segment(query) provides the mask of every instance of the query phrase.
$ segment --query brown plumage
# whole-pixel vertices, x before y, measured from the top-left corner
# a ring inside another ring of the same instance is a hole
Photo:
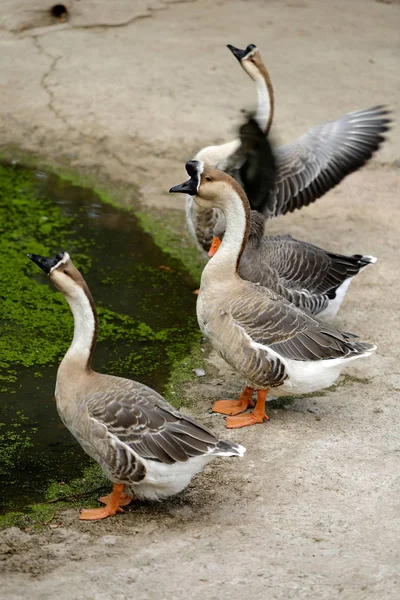
[[[56,394],[57,409],[64,423],[88,454],[101,465],[106,475],[114,483],[114,491],[110,496],[102,499],[107,507],[82,512],[81,519],[100,519],[116,513],[134,496],[141,498],[160,499],[180,492],[206,464],[218,456],[242,456],[246,450],[238,444],[218,440],[209,430],[199,423],[175,409],[157,392],[138,382],[95,372],[91,367],[91,359],[97,337],[98,321],[95,305],[83,277],[73,264],[68,254],[63,252],[52,258],[46,258],[35,255],[28,255],[39,267],[43,269],[66,299],[74,316],[74,337],[72,343],[59,367],[57,375]]]
[[[197,303],[197,315],[200,328],[215,349],[247,382],[247,388],[238,401],[218,401],[213,410],[227,414],[237,414],[249,406],[252,388],[258,389],[258,401],[254,412],[238,417],[230,417],[227,422],[228,427],[240,427],[260,422],[265,418],[264,408],[267,388],[274,387],[282,394],[308,393],[328,387],[335,382],[344,366],[356,359],[368,356],[374,352],[375,345],[355,341],[356,336],[338,330],[318,320],[267,288],[241,279],[238,273],[238,263],[249,233],[250,210],[248,200],[237,182],[225,173],[217,170],[199,161],[191,161],[185,165],[191,180],[172,188],[171,192],[189,193],[195,197],[195,201],[201,208],[216,207],[223,211],[226,221],[225,235],[219,250],[204,268]]]
[[[313,314],[333,318],[337,313],[351,279],[364,267],[376,261],[375,257],[359,255],[346,256],[329,252],[309,243],[297,240],[290,235],[264,236],[265,217],[253,209],[250,220],[250,231],[244,252],[241,258],[238,271],[241,278],[268,287],[299,307]],[[213,232],[216,238],[223,239],[225,228],[225,219],[220,219]]]
[[[258,95],[258,105],[254,122],[240,130],[240,138],[227,144],[206,147],[196,154],[196,159],[226,172],[233,177],[244,187],[252,208],[262,213],[266,219],[299,209],[312,203],[338,184],[348,175],[363,166],[379,148],[383,142],[390,123],[389,112],[383,105],[350,113],[335,120],[324,122],[314,127],[296,141],[273,149],[274,172],[271,171],[271,155],[265,154],[266,148],[262,143],[271,126],[274,108],[274,99],[271,80],[257,47],[251,44],[244,50],[229,46],[245,71],[255,82]],[[211,232],[218,219],[218,211],[210,208],[199,210],[188,197],[186,207],[188,227],[201,248],[208,251],[210,244]]]

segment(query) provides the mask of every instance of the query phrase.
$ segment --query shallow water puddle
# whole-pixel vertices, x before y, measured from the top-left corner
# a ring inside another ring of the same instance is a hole
[[[69,252],[73,261],[83,272],[99,310],[100,336],[93,363],[95,369],[117,375],[136,378],[161,392],[168,379],[172,362],[184,356],[196,335],[194,284],[181,265],[164,254],[140,228],[134,215],[103,203],[93,191],[66,183],[54,176],[7,166],[0,166],[0,453],[0,503],[3,511],[42,500],[51,482],[69,481],[81,475],[89,460],[60,421],[53,398],[57,367],[72,338],[73,318],[64,299],[50,284],[47,276],[27,259],[27,251],[51,257],[61,250]]]

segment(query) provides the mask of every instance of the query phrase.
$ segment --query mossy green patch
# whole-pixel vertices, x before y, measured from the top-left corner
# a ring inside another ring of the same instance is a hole
[[[13,526],[19,527],[23,529],[32,528],[40,528],[50,523],[60,511],[69,508],[76,509],[78,518],[79,510],[83,505],[87,508],[99,507],[98,498],[103,493],[109,493],[111,486],[98,464],[88,460],[89,464],[84,470],[82,477],[74,479],[68,483],[60,482],[51,484],[45,493],[45,501],[37,504],[32,504],[22,507],[18,510],[11,511],[4,515],[0,515],[0,529]]]
[[[193,406],[193,403],[187,395],[185,391],[185,387],[189,380],[196,380],[197,376],[193,373],[195,369],[205,369],[204,354],[201,349],[200,340],[200,333],[192,345],[190,352],[185,354],[183,358],[177,353],[173,358],[173,364],[168,382],[164,389],[164,396],[170,403],[177,407],[186,406]]]
[[[64,299],[47,284],[46,279],[27,258],[27,252],[48,256],[54,254],[54,248],[64,248],[70,240],[69,232],[72,228],[79,229],[79,219],[65,216],[59,207],[43,196],[39,196],[31,173],[0,165],[0,273],[0,317],[2,328],[2,335],[0,339],[0,379],[4,391],[7,382],[16,381],[15,367],[52,364],[63,355],[71,340],[73,323]],[[119,314],[107,308],[99,308],[101,323],[99,340],[114,339],[155,339],[151,327],[139,323],[131,317]],[[73,254],[76,267],[89,269],[92,260],[86,255],[78,251]]]
[[[132,211],[118,212],[109,199],[105,208],[105,197],[43,173],[34,173],[14,167],[0,166],[0,301],[0,319],[3,334],[0,340],[0,389],[7,393],[0,409],[0,442],[3,459],[3,480],[18,488],[19,498],[3,483],[5,508],[40,500],[59,477],[68,482],[76,480],[88,461],[59,422],[53,401],[56,366],[72,340],[73,319],[65,300],[49,283],[48,277],[26,258],[28,252],[51,256],[61,250],[67,250],[86,277],[98,307],[100,323],[100,335],[94,361],[97,370],[140,380],[161,392],[166,384],[169,401],[178,406],[182,405],[181,389],[176,382],[193,377],[190,352],[200,337],[195,316],[194,282],[183,269],[182,257],[178,251],[174,260],[159,250],[150,237],[140,229]],[[22,410],[27,416],[25,421],[18,420],[18,412]],[[172,369],[171,381],[167,384]]]
[[[145,211],[136,211],[135,213],[143,229],[151,235],[158,246],[165,252],[182,263],[187,271],[198,284],[206,261],[197,248],[187,232],[187,227],[185,217],[183,212],[178,210],[169,210],[167,211]]]
[[[38,432],[38,427],[31,427],[28,435],[24,427],[30,420],[19,411],[17,411],[15,416],[10,424],[0,422],[0,473],[6,473],[9,468],[14,466],[18,461],[22,453],[33,446],[32,436]]]

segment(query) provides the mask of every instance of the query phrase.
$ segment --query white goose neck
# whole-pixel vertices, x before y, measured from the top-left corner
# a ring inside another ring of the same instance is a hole
[[[240,139],[236,139],[223,144],[205,147],[197,153],[194,159],[204,162],[204,163],[217,168],[223,171],[227,160],[237,151],[240,146]]]
[[[90,370],[91,357],[97,337],[98,321],[95,309],[86,293],[82,288],[77,286],[74,295],[65,296],[70,307],[74,318],[74,333],[72,342],[59,368],[73,365],[74,369],[86,371]]]
[[[217,206],[223,210],[226,221],[226,227],[224,236],[221,244],[217,252],[207,264],[203,271],[201,282],[201,288],[214,282],[221,282],[231,278],[238,278],[237,270],[239,259],[248,236],[249,222],[249,217],[246,212],[242,199],[236,191],[232,190],[229,199],[225,202]]]
[[[270,90],[268,88],[267,84],[263,75],[260,72],[255,78],[257,97],[257,109],[256,113],[255,118],[260,128],[263,132],[268,133],[270,126],[270,120],[272,107],[271,102]]]

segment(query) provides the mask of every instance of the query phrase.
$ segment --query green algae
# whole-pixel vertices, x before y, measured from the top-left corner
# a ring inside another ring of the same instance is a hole
[[[18,410],[15,416],[10,424],[0,423],[0,474],[7,474],[9,468],[14,466],[21,456],[22,453],[33,446],[32,435],[37,434],[38,427],[31,427],[29,436],[24,429],[24,425],[28,423],[29,419]]]
[[[177,354],[174,358],[173,365],[169,379],[164,389],[164,396],[170,403],[176,406],[185,406],[190,407],[195,404],[187,394],[185,389],[189,381],[197,379],[197,377],[194,373],[194,369],[205,369],[205,365],[204,354],[201,350],[199,338],[192,344],[191,351],[182,358]]]
[[[187,227],[183,212],[178,210],[170,210],[153,212],[135,211],[135,214],[138,218],[142,228],[152,236],[156,244],[165,252],[175,259],[180,261],[184,266],[186,270],[196,282],[200,281],[201,274],[205,264],[205,260],[201,255],[187,231]]]
[[[44,197],[38,197],[36,187],[31,174],[20,169],[0,166],[0,220],[1,226],[0,247],[0,267],[1,271],[0,290],[0,320],[2,328],[2,336],[0,340],[0,382],[15,381],[14,365],[30,366],[52,364],[61,358],[70,343],[73,329],[73,322],[63,297],[55,293],[49,285],[37,285],[38,281],[44,284],[45,278],[32,263],[27,260],[26,253],[31,252],[47,256],[54,254],[54,249],[68,246],[69,237],[65,232],[67,228],[79,228],[78,219],[68,218],[61,214],[61,209]],[[99,305],[98,309],[100,322],[99,342],[110,339],[128,341],[133,338],[140,341],[166,339],[173,331],[156,332],[147,324]],[[90,270],[91,259],[81,252],[74,252],[73,259],[76,266],[84,271]],[[101,280],[104,285],[116,285],[115,277],[109,275]],[[159,272],[159,280],[165,278],[167,274]],[[148,276],[150,268],[143,268]],[[84,244],[80,243],[80,250]]]
[[[43,276],[38,273],[37,267],[28,261],[26,255],[30,252],[48,256],[54,254],[54,249],[67,246],[68,236],[66,230],[74,227],[79,228],[78,220],[61,215],[61,209],[44,197],[38,197],[31,173],[8,167],[0,166],[0,273],[0,320],[2,331],[0,342],[0,379],[3,391],[7,388],[5,384],[16,380],[15,366],[20,365],[25,367],[52,364],[64,354],[71,340],[73,328],[72,318],[68,317],[69,311],[63,298],[54,292],[49,285],[38,285],[38,281],[44,284]],[[99,315],[101,322],[99,341],[110,339],[155,339],[155,335],[150,327],[126,315],[121,315],[107,308],[99,307]],[[74,262],[79,269],[90,270],[91,258],[77,251],[74,255]]]
[[[99,465],[88,458],[88,466],[84,469],[81,477],[74,479],[67,483],[61,481],[50,484],[44,496],[44,502],[28,505],[19,510],[11,510],[0,516],[0,529],[15,526],[25,529],[40,529],[52,522],[62,510],[72,508],[76,510],[78,519],[79,510],[83,505],[87,508],[99,507],[98,497],[110,491],[110,483],[104,475]]]
[[[36,175],[18,168],[0,166],[0,261],[0,321],[3,335],[0,344],[0,389],[8,395],[0,410],[2,447],[5,451],[4,472],[7,482],[19,487],[19,505],[42,499],[54,488],[58,471],[64,480],[85,486],[79,475],[89,460],[60,425],[52,400],[56,367],[72,338],[73,322],[70,310],[61,295],[52,288],[46,275],[26,258],[28,252],[51,256],[62,248],[70,252],[76,265],[83,271],[97,303],[100,321],[99,342],[95,357],[95,368],[117,375],[137,378],[162,392],[165,387],[169,400],[178,407],[182,405],[181,392],[170,380],[194,377],[188,357],[199,336],[194,310],[195,298],[192,293],[196,283],[183,271],[181,256],[174,261],[156,249],[149,235],[139,235],[132,211],[105,210],[99,195],[44,174]],[[134,265],[121,268],[133,228],[133,237],[140,237],[132,250]],[[100,225],[98,234],[87,223],[93,212]],[[15,428],[21,403],[28,416]],[[111,236],[102,219],[122,229]],[[56,461],[45,448],[53,447],[57,449]],[[11,509],[14,500],[12,492],[4,507]],[[107,259],[103,265],[97,257],[106,251]],[[108,254],[107,242],[112,244],[113,252]],[[59,446],[67,448],[61,457]],[[30,482],[25,486],[24,477]],[[134,297],[128,302],[131,292]]]

